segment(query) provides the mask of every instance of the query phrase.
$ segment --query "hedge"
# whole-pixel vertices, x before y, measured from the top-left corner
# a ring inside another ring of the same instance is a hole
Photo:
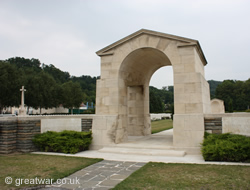
[[[239,135],[227,133],[223,134],[213,134],[205,133],[205,137],[202,144],[202,154],[205,160],[208,161],[219,161],[238,162],[250,162],[250,137]]]
[[[39,150],[47,152],[54,152],[69,153],[73,154],[88,149],[90,144],[91,144],[92,138],[92,133],[90,132],[86,132],[68,131],[67,130],[60,132],[48,131],[44,133],[35,135],[35,136],[32,141]]]

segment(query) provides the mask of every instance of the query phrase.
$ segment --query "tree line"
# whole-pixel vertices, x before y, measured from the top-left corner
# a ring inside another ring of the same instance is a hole
[[[232,112],[234,111],[239,112],[249,111],[250,103],[250,79],[245,81],[233,80],[224,80],[223,82],[219,81],[211,80],[208,81],[210,88],[210,95],[211,99],[216,98],[220,99],[224,101],[225,109],[226,112]],[[154,87],[150,86],[150,112],[153,113],[174,112],[174,86],[163,87],[162,89],[158,89]]]
[[[74,107],[78,107],[83,102],[91,102],[95,103],[96,91],[96,80],[100,77],[94,77],[82,75],[81,77],[72,76],[67,72],[62,71],[51,64],[48,65],[41,63],[39,59],[28,59],[20,57],[16,57],[5,60],[0,60],[0,113],[4,107],[15,106],[20,106],[20,87],[24,85],[27,90],[25,93],[25,105],[36,109],[57,107],[62,104],[66,108],[72,109]],[[210,86],[210,94],[211,98],[218,98],[224,101],[226,111],[230,112],[235,111],[244,111],[250,108],[250,78],[246,81],[230,80],[219,81],[209,80],[208,82]],[[169,112],[173,113],[174,109],[174,86],[169,86],[163,87],[160,90],[150,85],[150,113],[156,113]]]
[[[150,99],[150,113],[165,113],[163,112],[173,113],[174,107],[174,88],[175,87],[171,86],[162,87],[162,89],[158,89],[152,86],[149,87],[150,95],[149,93]]]
[[[96,81],[97,77],[83,76],[79,77],[71,76],[68,72],[64,72],[57,68],[51,64],[50,65],[42,64],[39,59],[28,59],[20,57],[16,57],[14,58],[10,58],[6,60],[0,60],[0,109],[1,113],[4,107],[15,106],[19,107],[20,103],[20,97],[21,95],[20,90],[21,86],[25,86],[26,91],[25,94],[25,102],[26,106],[35,108],[36,109],[57,107],[61,104],[66,108],[72,109],[74,107],[78,107],[83,102],[95,102],[95,89]]]
[[[225,110],[229,112],[238,111],[250,111],[249,109],[250,105],[250,77],[249,79],[245,81],[233,80],[225,80],[220,84],[217,87],[215,93],[215,97],[224,101],[225,109]]]

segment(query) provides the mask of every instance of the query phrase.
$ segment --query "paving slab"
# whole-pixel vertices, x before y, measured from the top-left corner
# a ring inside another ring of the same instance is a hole
[[[85,190],[89,189],[94,190],[102,189],[103,190],[112,188],[125,179],[135,171],[137,170],[146,164],[147,163],[145,163],[119,161],[117,161],[104,160],[100,162],[92,165],[74,173],[74,174],[60,180],[65,183],[59,184],[61,183],[55,183],[51,185],[47,185],[46,187],[41,189],[48,190],[66,190],[64,189],[81,190],[79,189]]]

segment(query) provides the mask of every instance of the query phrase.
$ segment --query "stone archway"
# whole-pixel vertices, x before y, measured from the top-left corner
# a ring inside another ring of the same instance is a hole
[[[121,64],[119,71],[119,78],[123,80],[126,92],[126,97],[125,95],[127,101],[123,101],[123,106],[126,106],[127,112],[121,117],[127,118],[127,134],[131,136],[149,135],[151,132],[149,109],[149,84],[151,77],[155,71],[164,66],[171,65],[170,61],[166,55],[162,52],[155,48],[148,47],[144,47],[135,50],[128,54]]]
[[[177,149],[185,147],[190,149],[199,147],[204,135],[204,113],[210,113],[210,99],[209,86],[204,77],[204,67],[207,63],[204,55],[198,41],[190,39],[142,29],[96,52],[101,58],[101,78],[97,81],[96,104],[96,117],[93,124],[93,148],[99,148],[114,143],[118,143],[126,141],[128,135],[149,135],[151,130],[150,124],[149,105],[149,82],[151,77],[156,70],[163,66],[172,65],[174,77],[174,102],[175,106],[174,125],[174,145]]]

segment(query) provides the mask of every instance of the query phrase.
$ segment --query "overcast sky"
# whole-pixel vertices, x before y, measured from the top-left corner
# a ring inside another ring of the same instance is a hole
[[[95,52],[126,36],[143,28],[198,40],[200,43],[209,65],[205,66],[205,76],[208,81],[212,79],[221,81],[226,79],[247,80],[250,76],[250,0],[0,0],[0,60],[4,60],[16,56],[28,58],[36,58],[47,65],[52,64],[64,71],[68,71],[71,75],[78,76],[85,75],[96,76],[100,76],[100,59]],[[171,67],[165,67],[158,70],[153,76],[150,84],[159,88],[173,84],[173,76]]]

